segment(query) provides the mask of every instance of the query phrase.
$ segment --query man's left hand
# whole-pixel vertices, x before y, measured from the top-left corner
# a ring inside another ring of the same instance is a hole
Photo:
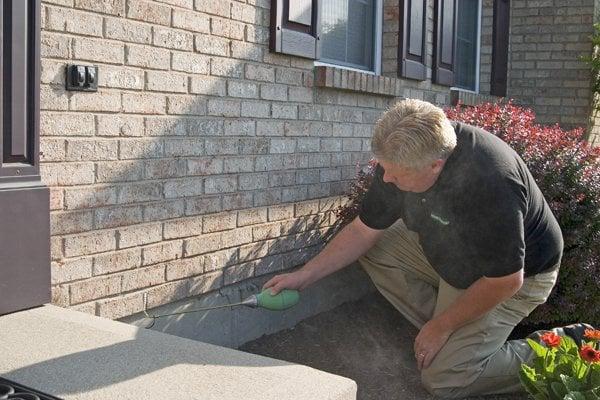
[[[418,368],[420,370],[429,366],[437,354],[447,341],[452,332],[441,324],[440,321],[434,318],[426,323],[421,329],[414,342],[414,350]]]

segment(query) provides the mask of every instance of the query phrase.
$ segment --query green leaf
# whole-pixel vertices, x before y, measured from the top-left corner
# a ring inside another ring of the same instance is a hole
[[[561,338],[561,342],[558,348],[559,352],[565,352],[563,353],[573,354],[573,350],[574,351],[574,355],[577,355],[578,349],[578,347],[574,340],[569,336],[562,336]]]
[[[598,388],[594,390],[590,390],[583,392],[584,395],[586,400],[599,400],[600,398],[600,388]]]
[[[586,400],[585,394],[584,396],[583,393],[577,391],[573,391],[564,396],[563,400]]]
[[[530,367],[523,363],[519,372],[519,377],[522,384],[526,391],[535,398],[538,399],[535,397],[541,393],[536,386],[537,377],[534,369]]]
[[[551,388],[551,392],[559,399],[563,399],[566,394],[568,394],[568,391],[564,384],[560,382],[552,382],[550,386]]]
[[[581,389],[582,385],[580,381],[570,376],[565,375],[561,373],[560,377],[564,385],[568,390],[570,392],[575,392]]]
[[[530,346],[539,358],[540,357],[544,358],[545,357],[547,352],[548,352],[548,348],[545,347],[530,338],[527,338],[527,341]]]

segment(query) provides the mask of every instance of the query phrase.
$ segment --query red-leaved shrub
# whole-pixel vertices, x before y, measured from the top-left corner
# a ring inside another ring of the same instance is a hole
[[[565,242],[565,248],[558,282],[547,302],[536,309],[523,323],[534,325],[586,321],[600,326],[600,147],[594,148],[584,140],[584,130],[580,128],[567,131],[557,126],[544,126],[536,123],[533,111],[508,102],[499,104],[488,103],[472,107],[457,106],[445,110],[449,119],[480,127],[498,136],[515,149],[528,166],[560,224]],[[357,214],[361,200],[370,183],[374,162],[369,167],[361,172],[349,193],[350,201],[336,213],[342,225],[352,220]]]

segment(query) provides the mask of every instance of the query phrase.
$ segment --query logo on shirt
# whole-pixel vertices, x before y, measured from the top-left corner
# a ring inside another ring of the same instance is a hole
[[[441,224],[445,226],[449,225],[450,223],[451,222],[433,213],[431,213],[430,216],[432,219]]]

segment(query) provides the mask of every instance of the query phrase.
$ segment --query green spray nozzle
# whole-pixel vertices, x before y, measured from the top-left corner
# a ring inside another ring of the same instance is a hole
[[[299,292],[296,290],[287,289],[281,290],[278,294],[274,295],[271,294],[271,289],[264,289],[261,293],[251,296],[245,300],[242,304],[254,307],[261,307],[269,310],[278,311],[284,310],[292,307],[299,302]]]

